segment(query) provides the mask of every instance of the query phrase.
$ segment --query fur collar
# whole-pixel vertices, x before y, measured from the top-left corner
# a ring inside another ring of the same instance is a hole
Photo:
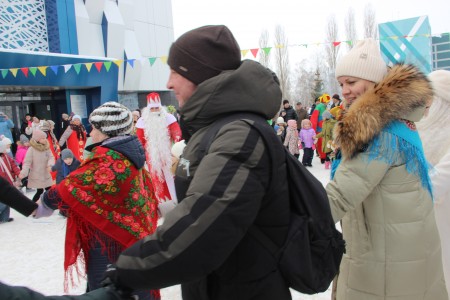
[[[38,151],[42,152],[48,150],[49,148],[49,144],[47,140],[46,139],[44,144],[39,143],[32,139],[30,139],[30,143],[31,147],[32,147]]]
[[[343,115],[341,120],[336,125],[334,131],[335,141],[340,147],[343,157],[351,158],[377,135],[379,134],[384,127],[392,121],[404,118],[418,110],[422,110],[425,106],[426,100],[434,96],[431,84],[425,75],[415,66],[402,64],[393,66],[383,80],[360,96]]]

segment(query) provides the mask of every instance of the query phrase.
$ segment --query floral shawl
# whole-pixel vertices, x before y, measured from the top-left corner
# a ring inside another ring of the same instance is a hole
[[[89,261],[88,253],[95,241],[100,242],[102,247],[110,257],[139,240],[155,231],[157,224],[157,206],[151,186],[149,174],[143,168],[139,169],[124,155],[114,150],[101,146],[96,146],[92,151],[91,155],[75,170],[66,177],[57,187],[57,191],[62,200],[59,208],[68,212],[66,235],[64,268],[67,276],[71,276],[71,271],[74,267],[78,272],[77,261]]]

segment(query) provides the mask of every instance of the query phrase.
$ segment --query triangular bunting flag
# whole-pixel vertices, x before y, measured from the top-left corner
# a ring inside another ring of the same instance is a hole
[[[265,54],[268,55],[269,55],[270,51],[272,48],[270,47],[266,47],[262,48]]]
[[[333,46],[336,47],[342,43],[340,42],[333,42]]]
[[[36,76],[37,68],[38,67],[30,67],[29,70],[32,74],[34,76]]]
[[[105,62],[103,63],[107,72],[109,72],[110,68],[111,68],[112,62],[110,61]]]
[[[85,66],[88,72],[90,72],[90,71],[92,67],[93,63],[84,63]]]
[[[77,74],[77,76],[80,72],[81,68],[81,64],[73,64],[73,68],[74,68]]]
[[[113,61],[118,67],[120,67],[123,61],[124,60],[117,60]]]
[[[161,56],[160,59],[163,64],[167,64],[168,56]]]
[[[351,41],[346,41],[346,43],[350,46],[354,43],[350,40]]]
[[[242,57],[245,57],[247,54],[249,50],[247,49],[243,49],[245,50],[241,50]]]
[[[128,62],[128,63],[133,69],[134,67],[134,65],[135,59],[130,59],[126,61]]]
[[[394,40],[398,40],[399,37],[397,36],[393,36],[392,39]]]
[[[4,78],[7,76],[7,75],[9,71],[8,69],[2,69],[1,71],[3,79]]]
[[[103,62],[98,62],[94,63],[94,64],[98,72],[100,72],[103,65]]]
[[[47,66],[41,66],[37,67],[40,72],[41,72],[43,76],[46,76],[46,72]]]
[[[50,66],[51,70],[53,71],[55,75],[58,75],[58,70],[59,66],[57,65],[53,65],[55,66]]]
[[[275,45],[275,48],[281,49],[279,48],[284,48],[284,45],[280,44],[276,44],[278,45]]]
[[[257,55],[259,50],[260,49],[256,48],[254,49],[250,49],[251,52],[254,58],[256,58]]]
[[[155,62],[157,58],[155,57],[151,57],[149,58],[148,59],[151,67],[152,65],[153,67],[153,65]]]
[[[11,68],[10,71],[12,73],[14,77],[16,77],[18,72],[18,68]]]
[[[71,64],[65,64],[67,65],[63,65],[65,73],[67,73],[70,69],[72,66]]]
[[[299,46],[304,46],[306,49],[308,46],[308,44],[302,44]]]
[[[21,70],[25,77],[29,77],[28,76],[29,69],[27,68],[21,68]]]

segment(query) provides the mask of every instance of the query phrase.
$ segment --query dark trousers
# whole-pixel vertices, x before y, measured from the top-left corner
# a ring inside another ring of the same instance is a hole
[[[38,188],[35,194],[32,199],[33,202],[37,202],[42,194],[43,194],[44,190],[43,188]],[[46,191],[50,189],[50,187],[46,187],[45,189]]]
[[[101,288],[102,286],[101,282],[102,282],[104,278],[104,274],[108,265],[114,263],[118,257],[118,252],[117,255],[112,255],[114,259],[112,260],[109,259],[107,254],[102,251],[99,243],[96,243],[96,247],[92,248],[89,252],[89,259],[86,264],[87,264],[87,292],[89,292]],[[138,295],[140,300],[156,300],[150,293],[150,291],[141,291],[135,291],[133,295]]]
[[[310,166],[312,165],[312,161],[314,153],[314,150],[311,148],[304,148],[304,153],[302,161],[302,164],[306,166]]]

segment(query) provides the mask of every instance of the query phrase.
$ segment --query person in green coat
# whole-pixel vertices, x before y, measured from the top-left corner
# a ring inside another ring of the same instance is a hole
[[[335,126],[334,138],[339,150],[332,167],[332,179],[326,187],[333,218],[337,222],[341,220],[343,236],[346,241],[346,251],[341,262],[335,295],[337,300],[425,300],[448,300],[443,273],[440,242],[433,209],[431,180],[428,175],[428,165],[415,124],[423,115],[433,96],[433,90],[427,77],[413,65],[395,65],[388,71],[379,51],[379,46],[376,41],[368,39],[359,43],[337,63],[336,76],[342,89],[342,94],[349,106]]]
[[[325,169],[330,169],[331,163],[330,155],[332,154],[333,130],[336,123],[336,121],[333,117],[330,111],[325,111],[322,115],[322,119],[323,117],[324,121],[322,125],[322,131],[316,135],[316,139],[323,138],[321,146],[322,148],[322,152],[326,154],[325,163]]]

